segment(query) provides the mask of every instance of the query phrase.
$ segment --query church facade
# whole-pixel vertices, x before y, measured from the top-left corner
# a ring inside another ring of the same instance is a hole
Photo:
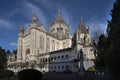
[[[94,59],[95,59],[93,46],[92,44],[90,31],[89,27],[87,28],[86,28],[82,21],[82,19],[80,19],[80,24],[79,22],[78,26],[73,35],[70,32],[70,27],[61,16],[60,10],[58,10],[58,15],[50,26],[49,31],[46,30],[45,26],[41,25],[38,24],[38,17],[33,15],[32,22],[28,27],[26,31],[25,31],[23,26],[20,27],[20,30],[18,34],[18,45],[17,54],[16,56],[11,54],[8,58],[8,69],[17,70],[28,68],[35,68],[41,71],[46,72],[61,72],[66,70],[70,70],[73,72],[78,72],[81,67],[82,64],[85,70],[94,65]],[[82,58],[83,63],[80,62],[81,58],[81,52],[83,55],[83,60]],[[14,68],[13,66],[14,64]]]

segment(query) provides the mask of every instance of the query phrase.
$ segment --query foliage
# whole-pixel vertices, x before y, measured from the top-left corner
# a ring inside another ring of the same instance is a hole
[[[8,49],[6,53],[7,61],[8,59],[8,57],[11,53]]]
[[[108,20],[108,26],[107,30],[108,36],[106,40],[107,44],[107,47],[105,47],[105,51],[103,57],[104,55],[104,60],[106,64],[107,65],[108,65],[109,70],[110,70],[116,79],[120,79],[120,68],[119,70],[120,66],[119,64],[120,60],[120,0],[116,0],[116,1],[113,6],[113,10],[112,8],[111,13],[112,18],[109,22]]]
[[[107,37],[103,34],[102,33],[99,37],[97,45],[96,44],[97,51],[96,62],[95,60],[96,66],[97,68],[101,67],[105,67],[106,65],[104,60],[104,56],[107,46],[108,46],[107,41]]]
[[[33,69],[27,69],[23,70],[17,73],[19,74],[17,75],[19,80],[40,80],[42,77],[43,76],[41,72],[37,70]]]
[[[92,66],[88,68],[87,71],[97,71],[95,67],[96,66]]]
[[[14,76],[14,72],[10,70],[0,70],[0,73],[3,73],[1,74],[0,75],[0,77],[9,77]]]
[[[0,47],[0,69],[4,69],[6,66],[6,60],[7,62],[6,58],[6,54],[5,50]]]
[[[12,53],[8,50],[6,52],[4,48],[3,50],[0,46],[0,69],[3,69],[7,67],[7,64],[8,56],[10,56],[10,54],[13,54],[15,55],[15,59],[18,57],[16,56],[17,54],[17,49],[14,49],[12,52]]]
[[[113,6],[113,10],[112,8],[111,13],[112,18],[109,22],[108,20],[107,35],[107,36],[102,35],[104,34],[100,35],[98,43],[96,47],[98,52],[97,53],[98,55],[96,61],[96,65],[99,67],[103,67],[107,66],[112,73],[116,79],[116,80],[120,79],[120,69],[119,71],[120,65],[119,66],[120,58],[120,0],[116,0],[116,1]]]

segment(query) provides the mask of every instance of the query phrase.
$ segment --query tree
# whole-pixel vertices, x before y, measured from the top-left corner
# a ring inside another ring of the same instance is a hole
[[[102,33],[99,37],[98,42],[96,46],[97,52],[96,61],[95,61],[97,69],[98,68],[102,68],[103,66],[103,69],[106,65],[104,61],[104,56],[107,45],[107,43],[106,39],[107,39],[105,35],[103,34]]]
[[[15,49],[12,51],[12,55],[13,53],[15,55],[15,59],[17,59],[17,49]]]
[[[0,69],[4,69],[6,66],[6,60],[7,62],[6,58],[6,54],[5,50],[0,47]]]
[[[8,57],[11,53],[8,49],[6,53],[7,61],[8,59]]]
[[[107,39],[108,45],[106,49],[104,57],[107,65],[108,65],[108,66],[110,70],[113,74],[116,79],[120,79],[120,68],[119,70],[120,66],[119,64],[120,60],[120,0],[116,0],[116,1],[113,6],[113,10],[112,8],[111,13],[112,18],[108,23],[108,30],[107,28],[108,38]]]

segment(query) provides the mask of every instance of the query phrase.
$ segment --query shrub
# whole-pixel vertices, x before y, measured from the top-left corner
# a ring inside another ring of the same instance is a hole
[[[88,68],[87,71],[97,71],[95,67],[93,66],[92,66]]]
[[[19,72],[18,73],[17,75],[19,80],[40,80],[42,77],[43,76],[41,72],[37,70],[33,69],[27,69],[23,70]]]
[[[14,76],[14,72],[10,70],[0,70],[0,77],[9,77]]]

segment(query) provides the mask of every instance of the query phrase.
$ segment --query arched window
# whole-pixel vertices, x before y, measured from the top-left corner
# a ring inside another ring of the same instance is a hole
[[[26,51],[26,55],[29,54],[30,54],[30,50],[29,47]]]
[[[67,54],[66,57],[67,61],[69,58],[69,56]]]
[[[56,57],[54,57],[54,61],[56,61]]]
[[[62,54],[61,59],[62,60],[64,60],[64,56]]]
[[[50,58],[48,58],[48,62],[50,62]]]
[[[58,56],[58,62],[60,60],[60,56]]]
[[[60,65],[58,65],[58,69],[60,69]]]
[[[62,65],[62,69],[64,69],[64,65]]]
[[[53,57],[51,57],[51,62],[53,62]]]

